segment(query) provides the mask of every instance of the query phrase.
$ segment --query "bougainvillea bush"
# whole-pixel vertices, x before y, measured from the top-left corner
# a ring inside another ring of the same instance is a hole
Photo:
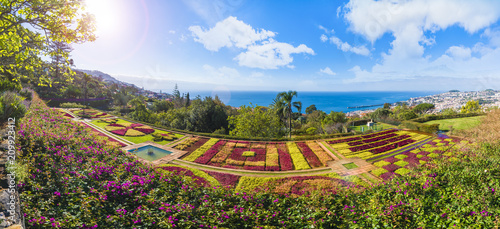
[[[132,157],[115,148],[108,147],[87,129],[59,116],[56,111],[50,111],[35,95],[31,108],[21,122],[16,139],[19,158],[29,169],[30,177],[17,181],[27,228],[226,228],[420,228],[492,228],[499,226],[500,204],[499,192],[500,166],[499,146],[491,145],[460,155],[460,160],[432,160],[425,169],[421,166],[408,174],[371,188],[361,189],[338,189],[337,193],[311,194],[292,197],[264,192],[250,193],[241,193],[219,187],[204,187],[174,174],[161,172],[142,164]],[[294,184],[294,193],[301,188]],[[233,178],[227,177],[228,183],[234,182]]]

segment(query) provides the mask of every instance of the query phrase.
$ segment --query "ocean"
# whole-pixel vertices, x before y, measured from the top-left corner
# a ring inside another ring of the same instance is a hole
[[[345,113],[352,111],[360,110],[375,109],[382,106],[367,107],[361,108],[354,108],[348,109],[348,107],[364,106],[368,106],[387,103],[393,103],[407,100],[411,98],[439,94],[444,92],[429,91],[411,92],[305,92],[299,91],[293,101],[298,101],[302,102],[302,113],[305,113],[305,109],[310,105],[314,104],[318,110],[321,110],[327,113],[331,111],[341,111]],[[190,92],[190,98],[194,98],[198,95],[202,97],[218,95],[222,102],[233,107],[239,107],[243,105],[249,105],[251,104],[263,106],[269,106],[279,92],[263,91],[197,91],[195,92]]]

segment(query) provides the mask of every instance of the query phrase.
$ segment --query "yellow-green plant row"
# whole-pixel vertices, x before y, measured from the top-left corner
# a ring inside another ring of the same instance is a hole
[[[211,160],[211,162],[217,163],[221,163],[225,161],[227,157],[231,154],[236,145],[236,143],[232,142],[227,142],[223,147]]]
[[[263,187],[267,183],[281,178],[271,177],[250,177],[244,176],[240,178],[239,182],[236,187],[235,190],[236,193],[249,192],[253,191],[258,187]]]
[[[286,144],[288,148],[289,152],[296,170],[302,170],[309,169],[311,168],[299,149],[298,148],[295,142],[287,142]]]
[[[309,141],[305,143],[310,147],[310,148],[316,155],[323,165],[326,165],[326,162],[332,160],[332,159],[323,149],[319,144],[313,141]]]
[[[184,158],[184,160],[193,162],[194,161],[199,157],[202,155],[215,144],[219,141],[219,139],[213,138],[211,138],[203,145],[199,148],[192,152],[191,154]]]
[[[266,157],[266,165],[267,167],[272,166],[279,166],[279,156],[278,151],[275,145],[269,145],[267,146]]]
[[[201,177],[207,180],[212,186],[217,187],[215,186],[220,186],[220,184],[215,178],[204,172],[200,170],[183,166],[170,164],[164,164],[158,167],[178,167],[192,171],[195,176]]]

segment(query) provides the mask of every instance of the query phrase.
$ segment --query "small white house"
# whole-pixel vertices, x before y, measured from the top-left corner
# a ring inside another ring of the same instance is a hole
[[[373,127],[374,125],[374,124],[373,120],[369,120],[371,121],[367,122],[367,126],[369,127]]]

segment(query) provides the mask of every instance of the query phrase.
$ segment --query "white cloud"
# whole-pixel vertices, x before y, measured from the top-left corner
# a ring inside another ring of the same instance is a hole
[[[322,42],[326,42],[328,39],[328,37],[324,34],[323,33],[320,37],[320,39]]]
[[[310,48],[303,44],[296,47],[287,43],[278,42],[272,39],[276,33],[262,29],[257,31],[247,24],[234,17],[229,17],[224,20],[219,22],[212,28],[205,30],[198,26],[192,26],[188,28],[193,34],[195,41],[203,44],[207,50],[216,51],[223,47],[237,47],[245,50],[233,59],[238,61],[239,65],[253,68],[268,69],[277,69],[284,66],[292,68],[296,67],[290,64],[294,61],[290,54],[297,54],[304,53],[314,55],[314,51]]]
[[[231,16],[222,21],[218,22],[214,27],[208,30],[204,30],[199,26],[190,26],[189,29],[192,33],[196,41],[203,44],[205,48],[211,51],[217,51],[223,47],[231,47],[246,48],[251,45],[255,44],[255,42],[264,40],[270,37],[274,37],[276,33],[262,29],[259,31],[254,30],[251,26],[241,21],[237,20],[237,18]]]
[[[344,52],[352,52],[356,54],[361,55],[367,56],[370,55],[370,51],[364,46],[358,46],[356,47],[352,46],[346,42],[344,42],[337,37],[333,36],[329,38],[330,42],[336,45],[338,49],[342,50]],[[321,40],[323,41],[326,37],[327,36],[323,37],[322,35]]]
[[[171,34],[175,34],[177,32],[174,30],[169,30],[170,35]]]
[[[333,76],[337,74],[336,73],[332,71],[329,67],[325,67],[324,69],[320,69],[320,73],[322,73]]]
[[[321,25],[319,25],[318,28],[322,30],[326,33],[328,34],[336,32],[333,30],[335,29],[332,29],[330,30]]]
[[[395,37],[391,43],[391,49],[381,54],[382,60],[369,69],[362,69],[358,65],[351,69],[356,77],[345,82],[367,82],[391,79],[405,79],[426,76],[464,77],[500,75],[494,71],[500,70],[495,64],[491,65],[493,59],[497,58],[496,42],[500,43],[500,34],[487,29],[482,35],[490,39],[490,44],[477,43],[474,47],[452,46],[441,56],[433,61],[431,56],[424,56],[426,46],[434,45],[436,42],[434,37],[426,37],[425,32],[435,32],[453,26],[459,26],[469,33],[472,34],[493,24],[500,18],[500,1],[434,0],[414,0],[400,1],[382,0],[378,1],[372,0],[352,0],[343,7],[342,15],[349,24],[349,30],[364,37],[373,43],[387,33]],[[471,54],[477,52],[481,56],[476,58]],[[341,49],[343,43],[337,42]]]
[[[472,52],[470,48],[466,48],[462,46],[451,46],[445,53],[451,57],[458,59],[469,59],[471,56],[471,52]]]
[[[289,64],[293,61],[293,58],[289,55],[294,54],[304,53],[314,55],[314,51],[310,48],[303,44],[295,47],[287,43],[283,43],[274,41],[273,39],[269,39],[269,41],[265,41],[260,45],[254,45],[250,46],[246,52],[241,53],[235,58],[239,63],[240,66],[244,66],[248,67],[266,69],[276,69],[280,67],[285,66],[290,68],[294,68],[294,66]]]

